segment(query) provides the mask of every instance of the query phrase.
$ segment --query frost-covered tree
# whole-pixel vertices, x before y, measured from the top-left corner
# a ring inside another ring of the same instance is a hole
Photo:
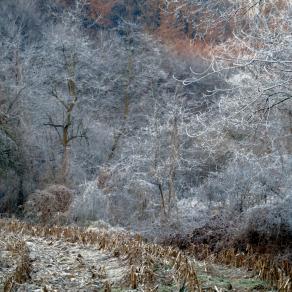
[[[212,157],[220,155],[227,155],[228,161],[218,169],[211,172],[200,187],[195,189],[195,193],[205,198],[212,205],[234,213],[253,214],[249,226],[255,215],[257,206],[263,206],[266,211],[274,205],[280,206],[284,202],[290,202],[290,177],[292,141],[291,136],[291,51],[291,39],[290,35],[292,30],[290,18],[292,4],[288,1],[266,1],[257,3],[248,9],[238,22],[244,17],[244,22],[256,24],[249,26],[235,30],[233,36],[230,40],[215,47],[210,56],[210,67],[201,72],[191,69],[192,76],[188,79],[184,80],[183,84],[198,83],[206,78],[214,75],[222,77],[226,82],[226,86],[220,86],[209,92],[209,97],[216,93],[221,95],[218,101],[206,111],[194,115],[186,129],[187,135],[192,138]],[[277,219],[271,217],[264,220],[272,221]],[[241,4],[241,9],[247,8],[245,3]]]
[[[29,168],[30,157],[26,155],[30,152],[26,146],[25,135],[25,125],[24,118],[26,114],[22,106],[26,94],[27,86],[26,81],[24,76],[32,54],[32,43],[39,39],[39,27],[42,19],[37,10],[37,4],[33,1],[16,1],[2,1],[0,4],[0,15],[1,21],[0,36],[1,40],[0,45],[0,73],[1,125],[0,129],[1,135],[1,149],[0,153],[1,167],[1,191],[6,199],[2,205],[4,210],[8,210],[22,204],[24,199],[25,194],[30,188],[31,177],[25,169]]]

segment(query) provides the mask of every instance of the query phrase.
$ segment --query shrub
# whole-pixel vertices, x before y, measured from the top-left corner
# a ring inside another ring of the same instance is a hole
[[[39,190],[29,195],[27,200],[24,206],[24,212],[26,217],[35,221],[43,223],[56,223],[62,218],[62,220],[66,220],[67,214],[68,211],[73,198],[73,191],[62,185],[51,185],[43,190]]]
[[[127,188],[122,188],[119,190],[104,188],[106,189],[100,189],[100,181],[95,181],[84,184],[81,188],[80,194],[76,196],[71,208],[71,216],[78,221],[90,221],[103,220],[113,225],[127,226],[130,225],[134,227],[142,223],[151,222],[157,218],[160,211],[159,201],[153,185],[142,181],[131,182]]]
[[[242,156],[233,159],[225,169],[220,172],[212,173],[204,183],[195,191],[200,195],[202,199],[207,201],[211,205],[222,205],[228,211],[233,213],[243,213],[256,206],[268,203],[272,203],[286,196],[286,189],[289,189],[289,185],[291,169],[290,165],[292,157],[288,156],[281,159],[276,155],[269,155],[262,157],[252,155]]]
[[[75,198],[72,204],[70,211],[71,217],[76,221],[82,222],[87,221],[93,221],[101,219],[107,219],[107,198],[97,185],[97,182],[93,181],[80,186],[80,190],[78,194]]]
[[[249,210],[244,216],[243,225],[240,232],[241,238],[245,238],[249,243],[256,244],[260,243],[262,244],[270,242],[274,243],[281,244],[291,243],[292,239],[292,195],[288,194],[283,200],[281,200],[260,206],[257,206]]]

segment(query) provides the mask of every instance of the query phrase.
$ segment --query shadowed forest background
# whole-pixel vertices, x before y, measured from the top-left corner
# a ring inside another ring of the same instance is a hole
[[[5,216],[16,216],[24,220],[45,224],[96,224],[116,226],[140,233],[148,239],[171,243],[185,249],[192,244],[208,244],[214,252],[228,246],[243,250],[250,244],[260,252],[276,253],[278,257],[291,261],[292,217],[292,36],[292,4],[290,0],[264,1],[208,1],[98,0],[84,1],[0,0],[0,212]]]

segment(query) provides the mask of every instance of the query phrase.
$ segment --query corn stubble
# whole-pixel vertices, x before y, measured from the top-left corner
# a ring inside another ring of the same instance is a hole
[[[127,233],[116,233],[103,230],[98,231],[87,230],[77,227],[61,227],[57,226],[51,227],[27,224],[16,220],[11,221],[3,219],[0,220],[0,228],[13,233],[20,233],[32,236],[50,238],[61,239],[73,243],[77,243],[87,245],[94,245],[99,250],[109,251],[113,256],[122,258],[126,260],[128,264],[128,272],[124,280],[124,285],[132,289],[139,289],[143,291],[151,292],[158,291],[159,285],[157,285],[159,276],[155,268],[158,264],[169,267],[167,273],[170,275],[178,290],[186,288],[190,292],[202,290],[195,267],[195,265],[190,256],[173,247],[144,242],[140,236],[132,236]],[[276,287],[278,291],[288,292],[292,291],[292,269],[291,264],[287,261],[277,261],[270,255],[261,255],[254,252],[252,247],[248,247],[245,253],[239,253],[233,247],[216,253],[212,253],[207,245],[194,245],[187,251],[192,255],[199,255],[213,262],[238,267],[244,267],[256,271],[261,279],[269,282]],[[22,254],[21,259],[13,275],[10,275],[5,284],[6,291],[10,291],[15,283],[22,283],[29,279],[30,268],[29,261],[29,252],[24,242],[18,242],[10,247],[11,250],[19,250]],[[99,278],[104,278],[106,273],[103,267],[100,267],[95,275]],[[110,282],[105,282],[104,291],[112,291]]]
[[[14,287],[18,284],[20,284],[24,283],[30,279],[31,267],[31,265],[29,255],[29,250],[24,241],[17,241],[8,244],[7,249],[8,250],[14,254],[19,256],[19,259],[17,265],[15,269],[12,273],[13,274],[9,275],[4,284],[4,292],[8,292],[12,291]]]
[[[204,244],[199,245],[194,245],[189,248],[189,252],[196,255],[200,254],[200,258],[210,259],[208,260],[214,261],[220,264],[229,265],[239,268],[240,267],[244,267],[254,271],[258,274],[259,278],[270,283],[273,286],[277,288],[277,291],[286,292],[292,292],[292,267],[288,260],[282,260],[280,261],[276,260],[274,256],[270,254],[259,254],[255,252],[251,246],[248,246],[245,252],[237,252],[235,248],[230,248],[221,251],[217,253],[212,253],[208,245]]]
[[[201,291],[201,287],[196,272],[194,265],[187,256],[177,249],[172,247],[164,247],[157,244],[145,243],[140,236],[134,236],[124,233],[115,233],[102,230],[98,232],[84,229],[77,227],[61,227],[57,226],[51,227],[29,224],[15,220],[0,220],[0,228],[12,233],[19,233],[31,236],[60,239],[73,243],[77,243],[87,245],[95,245],[98,250],[102,250],[110,252],[115,256],[127,260],[129,268],[124,280],[124,285],[132,289],[139,289],[143,291],[151,292],[158,291],[158,276],[155,270],[157,264],[168,266],[169,268],[168,272],[177,286],[178,291],[182,287],[187,287],[188,291]],[[17,271],[7,279],[6,285],[9,292],[10,283],[21,282],[28,280],[30,271],[28,251],[23,253],[23,257]],[[112,291],[111,282],[105,282],[104,287],[104,291]],[[105,273],[101,266],[97,276],[102,278]],[[26,247],[23,247],[24,252]]]

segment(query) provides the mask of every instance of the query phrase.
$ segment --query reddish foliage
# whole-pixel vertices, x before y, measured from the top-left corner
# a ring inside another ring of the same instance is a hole
[[[107,18],[115,4],[116,4],[120,1],[118,0],[90,0],[91,10],[91,17],[94,17],[92,18],[97,19],[97,22],[101,25],[106,26],[110,26],[111,24],[111,22],[109,18]]]
[[[203,8],[194,4],[189,4],[183,5],[183,1],[173,2],[167,9],[167,13],[165,12],[164,1],[160,0],[149,0],[138,4],[142,14],[141,19],[144,19],[144,26],[145,30],[159,38],[175,52],[185,56],[196,55],[208,56],[213,49],[218,53],[221,49],[217,45],[231,38],[233,30],[237,27],[243,27],[248,30],[250,25],[246,17],[249,12],[248,7],[244,6],[240,9],[236,10],[228,16],[224,15],[220,16],[212,6]],[[122,5],[126,8],[128,17],[131,21],[131,15],[134,6],[131,1],[123,0],[90,0],[91,9],[90,16],[100,25],[104,27],[109,27],[113,25],[112,21],[113,9],[118,4]],[[278,10],[285,9],[287,4],[285,0],[275,0],[275,5],[265,4],[261,10],[263,16],[272,14],[276,6]],[[275,18],[271,17],[269,23],[270,28],[276,27],[278,23]],[[230,54],[241,52],[242,48],[238,48],[238,42],[234,42],[234,51]],[[60,3],[69,5],[73,0],[55,0]],[[222,1],[222,5],[230,8],[230,2],[226,1]],[[150,23],[158,20],[159,24],[157,27]],[[178,8],[181,16],[177,17]]]

